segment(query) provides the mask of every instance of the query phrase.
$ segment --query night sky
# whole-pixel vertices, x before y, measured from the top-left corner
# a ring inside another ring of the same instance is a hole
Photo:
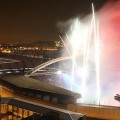
[[[91,3],[93,2],[95,6],[96,11],[97,10],[107,1],[103,0],[0,0],[0,42],[10,42],[25,43],[29,43],[37,41],[46,40],[46,41],[51,40],[58,40],[59,38],[59,34],[62,34],[57,27],[57,23],[61,21],[64,22],[74,17],[79,15],[81,18],[85,16],[91,12]]]

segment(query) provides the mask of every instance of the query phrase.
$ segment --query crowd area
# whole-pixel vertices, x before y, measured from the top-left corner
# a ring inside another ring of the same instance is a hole
[[[42,81],[43,82],[47,84],[51,84],[56,86],[61,87],[65,89],[70,89],[71,85],[69,80],[67,79],[66,81],[65,76],[68,76],[67,73],[55,74],[57,73],[49,73],[47,74],[42,74],[38,76],[29,76],[32,78],[36,80]]]

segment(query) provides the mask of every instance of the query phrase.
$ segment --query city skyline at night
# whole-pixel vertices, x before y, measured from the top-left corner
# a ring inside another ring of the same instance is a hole
[[[120,0],[33,0],[5,0],[0,2],[0,120],[27,120],[31,119],[38,120],[102,120],[118,120],[120,116],[120,61]]]

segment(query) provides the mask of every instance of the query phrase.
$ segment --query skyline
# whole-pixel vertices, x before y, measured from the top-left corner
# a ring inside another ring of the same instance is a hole
[[[7,42],[12,43],[10,42],[27,43],[31,43],[37,41],[44,41],[57,40],[59,39],[59,35],[62,34],[57,25],[60,22],[65,22],[77,16],[79,16],[82,18],[88,14],[91,13],[91,6],[92,2],[94,3],[96,11],[107,1],[103,0],[98,0],[100,1],[92,0],[86,0],[84,1],[80,0],[72,1],[74,0],[69,1],[51,0],[53,1],[45,0],[37,0],[33,2],[33,0],[29,1],[28,0],[24,1],[25,0],[17,1],[13,0],[11,1],[7,0],[5,1],[1,1],[0,6],[0,16],[1,14],[0,23],[0,42]]]

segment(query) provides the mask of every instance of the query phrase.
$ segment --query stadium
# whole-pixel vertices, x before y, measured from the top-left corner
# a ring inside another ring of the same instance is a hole
[[[4,68],[1,72],[1,79],[0,81],[1,87],[0,91],[1,95],[1,118],[4,119],[10,119],[8,120],[17,119],[26,119],[24,120],[31,119],[35,118],[35,120],[41,119],[40,120],[44,119],[47,120],[49,117],[49,120],[54,120],[58,119],[67,120],[78,120],[85,119],[85,118],[89,120],[98,120],[102,119],[107,120],[118,120],[120,113],[119,107],[115,106],[88,104],[78,102],[77,99],[82,99],[81,93],[75,91],[78,91],[77,87],[78,79],[74,83],[72,87],[77,89],[71,90],[71,83],[69,78],[71,67],[70,63],[72,58],[68,57],[63,57],[55,59],[45,62],[37,66],[30,70],[25,71],[21,70],[26,68],[20,68],[16,74],[13,70],[16,65],[12,65],[12,69],[11,67],[5,74]],[[9,64],[15,64],[15,62],[17,62],[17,65],[21,64],[20,62],[11,60]],[[1,63],[1,67],[9,66],[8,63],[7,64],[2,61]],[[119,100],[119,95],[116,95],[115,98],[118,102]],[[69,66],[65,67],[67,63],[68,65]],[[53,118],[50,116],[54,116]],[[46,119],[44,118],[42,117],[46,117]],[[3,70],[3,75],[2,73]]]

